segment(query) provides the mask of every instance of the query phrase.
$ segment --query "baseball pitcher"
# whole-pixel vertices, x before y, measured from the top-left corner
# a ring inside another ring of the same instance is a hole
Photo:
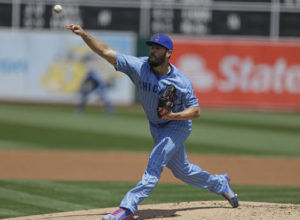
[[[79,26],[71,24],[65,27],[82,38],[85,42],[93,51],[113,65],[115,69],[128,75],[137,88],[142,105],[149,122],[150,129],[154,142],[154,146],[149,159],[147,167],[140,182],[132,189],[127,193],[121,202],[120,207],[114,212],[103,217],[104,220],[110,220],[133,219],[139,204],[142,200],[148,197],[157,184],[159,180],[164,167],[168,167],[173,173],[175,177],[190,185],[207,189],[214,193],[224,196],[230,203],[233,208],[238,207],[238,200],[231,188],[227,174],[213,175],[188,161],[184,143],[189,136],[192,128],[192,119],[197,119],[200,115],[200,109],[198,101],[193,91],[192,84],[186,75],[169,62],[173,49],[173,42],[168,36],[161,34],[156,35],[145,43],[151,47],[149,57],[138,57],[130,56],[116,52],[105,43],[95,39],[91,36]]]

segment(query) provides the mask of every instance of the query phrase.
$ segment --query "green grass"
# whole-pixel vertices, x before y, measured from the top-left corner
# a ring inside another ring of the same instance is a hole
[[[0,218],[5,218],[41,214],[68,211],[109,207],[117,207],[127,191],[135,185],[135,183],[98,182],[51,181],[20,180],[0,180]],[[148,198],[141,204],[149,204],[175,202],[190,201],[223,200],[223,198],[205,190],[181,184],[166,184],[160,183],[155,189],[149,198]],[[278,203],[287,203],[300,204],[300,187],[283,187],[261,186],[233,186],[235,190],[239,195],[240,201],[254,201]]]
[[[73,109],[69,107],[6,105],[0,105],[0,148],[5,149],[61,149],[96,150],[151,151],[153,144],[150,134],[147,120],[141,108],[118,108],[114,117],[106,116],[104,109],[89,108],[81,115],[74,114]],[[202,110],[201,117],[193,122],[193,131],[186,143],[187,153],[227,154],[236,155],[300,157],[300,115],[292,113],[259,112],[239,111]]]

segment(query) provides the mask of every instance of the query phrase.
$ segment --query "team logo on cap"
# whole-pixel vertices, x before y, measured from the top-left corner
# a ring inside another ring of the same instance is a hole
[[[159,41],[159,35],[156,35],[153,40],[157,42]]]

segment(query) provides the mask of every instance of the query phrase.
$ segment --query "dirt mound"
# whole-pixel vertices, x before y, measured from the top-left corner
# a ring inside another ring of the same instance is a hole
[[[229,205],[227,201],[204,201],[200,202],[189,202],[173,203],[149,205],[139,205],[139,211],[135,217],[136,220],[149,219],[176,220],[220,220],[224,220],[241,219],[245,220],[262,219],[283,220],[281,219],[289,220],[300,219],[300,205],[288,204],[263,203],[251,202],[240,202],[240,207],[234,209]],[[66,220],[99,220],[102,216],[115,210],[115,208],[106,208],[104,209],[82,210],[83,211],[66,212],[25,217],[15,218],[10,218],[10,220],[36,220],[43,219]]]

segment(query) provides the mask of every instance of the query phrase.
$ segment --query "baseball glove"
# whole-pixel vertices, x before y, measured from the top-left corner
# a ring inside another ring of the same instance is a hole
[[[171,84],[167,86],[166,89],[159,94],[159,97],[157,109],[158,117],[161,118],[162,116],[167,114],[173,109],[174,105],[174,98],[176,91],[176,89],[173,84],[172,86]]]

